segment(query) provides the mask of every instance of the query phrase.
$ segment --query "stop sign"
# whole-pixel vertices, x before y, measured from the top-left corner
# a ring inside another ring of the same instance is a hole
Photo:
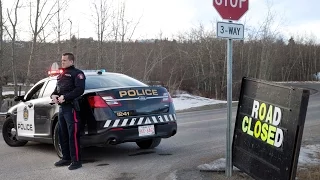
[[[234,20],[239,20],[241,17],[248,9],[249,0],[213,0],[213,5],[216,9],[220,15],[223,19]]]

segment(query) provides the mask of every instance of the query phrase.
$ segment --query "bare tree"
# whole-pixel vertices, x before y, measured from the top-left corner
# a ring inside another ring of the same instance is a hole
[[[166,43],[161,40],[156,41],[158,42],[146,42],[145,44],[144,57],[143,57],[145,62],[144,67],[143,75],[142,79],[144,82],[152,80],[150,78],[151,74],[155,74],[157,67],[161,66],[162,62],[172,55],[172,52],[169,52],[165,54],[163,53]]]
[[[28,61],[26,82],[27,86],[30,84],[31,67],[36,54],[37,45],[37,41],[38,37],[40,34],[52,19],[57,13],[54,8],[56,6],[57,2],[57,1],[50,7],[49,8],[49,10],[44,12],[44,8],[48,6],[48,0],[40,1],[42,0],[36,0],[36,8],[34,12],[33,13],[32,2],[30,2],[30,24],[32,31],[32,42],[29,59]],[[32,20],[32,15],[34,15],[34,20]]]
[[[166,86],[171,94],[175,92],[175,90],[180,90],[183,82],[185,81],[185,78],[188,73],[187,69],[186,71],[187,66],[186,63],[183,63],[188,56],[188,52],[182,49],[186,47],[179,47],[184,45],[176,44],[175,46],[177,50],[176,51],[176,56],[178,57],[173,56],[174,61],[172,62],[175,63],[168,68],[172,68],[168,70],[170,71],[169,76],[166,80],[167,80]],[[162,66],[161,65],[160,69],[164,68]],[[168,67],[164,67],[167,70]],[[167,73],[165,72],[165,74],[169,74]],[[162,71],[161,74],[162,76]]]
[[[60,0],[57,0],[57,22],[58,20],[57,25],[57,30],[58,42],[58,46],[57,51],[58,55],[61,55],[61,39],[60,41],[61,35],[61,28],[60,13]]]
[[[61,45],[61,37],[63,33],[64,19],[63,17],[60,17],[64,14],[60,14],[67,10],[69,2],[69,0],[56,0],[57,10],[57,24],[54,25],[54,26],[56,30],[57,36],[57,53],[58,57],[62,54]],[[68,19],[70,22],[71,23],[70,28],[70,33],[69,40],[71,41],[72,34],[71,36],[72,21],[69,19]]]
[[[103,61],[103,57],[107,55],[103,53],[103,44],[106,34],[105,34],[107,29],[109,25],[107,22],[111,15],[110,14],[110,10],[112,2],[110,2],[107,0],[99,0],[99,3],[94,2],[93,4],[95,12],[95,16],[94,14],[95,20],[96,21],[95,24],[97,33],[98,43],[98,51],[97,55],[96,68],[101,68],[101,64]]]
[[[114,19],[115,23],[113,23],[113,27],[115,43],[115,53],[114,66],[114,70],[116,70],[115,66],[119,67],[117,71],[124,72],[124,58],[127,50],[125,41],[127,40],[130,41],[140,21],[141,17],[140,18],[136,23],[132,20],[127,19],[125,12],[126,8],[126,6],[125,2],[121,1],[119,6],[118,7],[118,11]],[[117,66],[117,55],[116,57],[117,51],[117,46],[118,34],[120,37],[120,52],[121,58],[120,57],[120,62]]]
[[[261,32],[261,45],[262,50],[260,55],[259,78],[267,80],[272,80],[271,75],[273,72],[274,59],[271,58],[273,49],[274,48],[272,45],[278,34],[278,28],[274,29],[271,27],[275,25],[276,21],[277,18],[275,13],[273,10],[272,6],[273,6],[272,2],[268,1],[267,2],[267,9],[268,9],[266,18],[260,28]]]
[[[113,57],[114,55],[113,62],[113,71],[116,72],[117,70],[117,66],[118,52],[117,48],[118,50],[118,44],[119,28],[119,13],[115,11],[114,10],[113,15],[112,30],[114,38],[113,37],[114,41],[114,50]]]
[[[12,29],[11,33],[10,30],[5,26],[7,32],[10,37],[11,41],[11,62],[12,74],[14,85],[14,95],[17,96],[17,90],[18,92],[17,85],[17,74],[16,69],[17,71],[15,55],[16,53],[15,47],[17,30],[17,25],[18,19],[17,21],[18,16],[19,0],[17,0],[14,7],[14,13],[13,17],[11,17],[11,13],[10,13],[8,8],[7,10],[7,15]],[[11,11],[12,13],[12,8]]]

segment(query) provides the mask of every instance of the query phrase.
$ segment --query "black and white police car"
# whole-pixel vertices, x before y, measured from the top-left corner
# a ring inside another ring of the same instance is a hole
[[[80,97],[81,134],[80,141],[82,147],[88,146],[108,144],[117,144],[127,142],[135,142],[140,148],[145,149],[153,148],[159,145],[162,138],[168,138],[175,135],[177,131],[176,115],[172,100],[166,88],[149,86],[135,79],[123,74],[107,72],[99,70],[94,72],[84,71],[86,78],[86,86],[84,94]],[[37,82],[24,96],[19,96],[15,97],[15,101],[20,101],[19,103],[8,110],[2,130],[4,140],[10,147],[23,146],[29,141],[48,143],[53,143],[59,157],[63,156],[58,141],[58,105],[52,103],[50,97],[56,85],[57,79],[57,74],[54,76],[50,76]],[[50,72],[50,74],[57,73],[64,73],[60,70]]]

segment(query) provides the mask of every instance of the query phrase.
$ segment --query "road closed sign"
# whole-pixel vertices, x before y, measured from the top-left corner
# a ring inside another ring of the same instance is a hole
[[[234,131],[232,149],[232,159],[233,165],[237,167],[255,179],[272,180],[294,180],[295,178],[305,120],[310,92],[305,89],[294,87],[285,86],[260,80],[248,78],[243,78],[242,83]]]
[[[233,23],[221,22],[217,22],[217,37],[232,39],[238,39],[240,40],[244,38],[244,25],[242,24]]]

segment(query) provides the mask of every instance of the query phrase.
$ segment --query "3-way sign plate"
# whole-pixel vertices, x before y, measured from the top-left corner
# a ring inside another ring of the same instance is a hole
[[[236,39],[241,40],[244,38],[244,25],[242,24],[231,23],[225,22],[217,22],[217,37],[232,39]]]

